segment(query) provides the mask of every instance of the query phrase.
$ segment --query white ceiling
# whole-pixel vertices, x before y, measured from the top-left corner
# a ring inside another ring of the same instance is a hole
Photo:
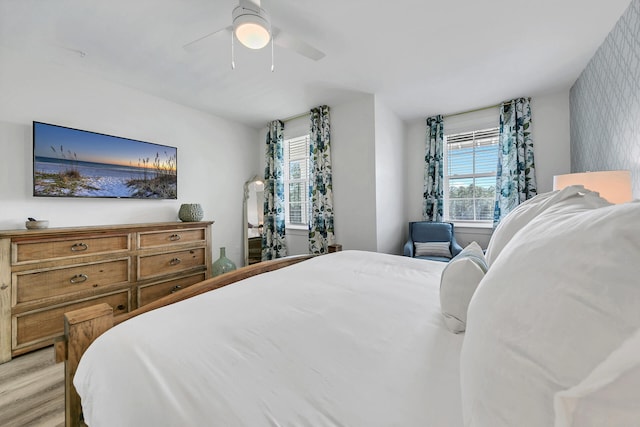
[[[67,65],[215,115],[259,127],[274,119],[291,117],[320,104],[337,105],[363,93],[374,93],[404,121],[440,113],[447,114],[491,105],[514,97],[531,96],[570,87],[629,4],[631,0],[393,0],[262,0],[262,7],[271,13],[272,24],[325,52],[326,57],[317,62],[275,46],[275,72],[270,72],[270,48],[254,52],[236,44],[236,70],[230,68],[230,39],[224,35],[207,39],[196,52],[187,52],[182,45],[231,24],[231,12],[238,0],[0,0],[0,44],[23,53]]]

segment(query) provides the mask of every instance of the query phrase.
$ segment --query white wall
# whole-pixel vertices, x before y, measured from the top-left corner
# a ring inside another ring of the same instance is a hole
[[[309,231],[306,229],[287,229],[285,239],[286,237],[287,250],[289,255],[309,254]]]
[[[405,182],[404,186],[405,190],[405,205],[406,219],[407,223],[411,221],[422,221],[424,173],[425,168],[424,164],[426,145],[426,118],[406,123],[405,156],[405,172],[404,176]],[[403,234],[405,242],[408,235],[408,224]]]
[[[531,105],[532,111],[532,131],[534,142],[534,148],[538,193],[552,191],[553,175],[570,173],[570,160],[569,143],[570,139],[569,124],[569,89],[557,92],[545,94],[532,97]],[[422,202],[424,167],[426,118],[407,123],[406,156],[406,203],[407,221],[418,221],[422,219]],[[476,240],[485,248],[490,237],[491,229],[456,227],[456,237],[461,244]]]
[[[343,104],[330,106],[333,180],[334,186],[334,202],[336,243],[342,244],[344,250],[353,249],[378,251],[378,227],[376,213],[376,132],[378,127],[385,136],[381,149],[391,150],[391,144],[397,144],[402,148],[403,132],[402,122],[390,111],[380,104],[381,116],[381,125],[377,123],[377,107],[374,95],[368,94]],[[287,249],[289,255],[308,253],[308,234],[305,230],[287,229],[286,234]],[[285,122],[284,137],[288,138],[298,136],[309,130],[309,119],[305,116]],[[397,180],[402,180],[402,164],[404,157],[398,152],[389,155],[389,165],[380,164],[380,169],[387,170],[389,174],[397,173]],[[404,197],[396,191],[390,192],[389,199],[400,198],[400,212],[396,222],[403,222]],[[387,229],[392,225],[383,226],[382,239],[389,241]],[[264,149],[261,147],[258,157],[260,163],[264,164]],[[261,129],[259,139],[263,141],[267,131],[266,127]],[[393,242],[391,252],[397,252],[397,243]],[[388,212],[388,216],[396,215],[394,208]]]
[[[405,157],[404,152],[405,130],[403,122],[387,107],[376,97],[375,102],[375,188],[377,248],[378,252],[394,254],[402,254],[406,224],[405,197]]]
[[[561,91],[533,97],[531,102],[532,114],[532,130],[534,141],[534,148],[538,194],[553,190],[553,175],[570,173],[570,115],[569,88]]]
[[[332,166],[333,170],[335,225],[336,243],[342,244],[344,250],[356,249],[400,254],[403,242],[402,231],[406,224],[405,217],[404,168],[405,162],[403,143],[405,138],[403,122],[389,109],[372,95],[364,95],[355,100],[331,106]],[[308,235],[305,230],[286,229],[286,241],[289,254],[308,253]],[[309,123],[306,116],[285,123],[284,134],[286,138],[298,136],[308,131]],[[264,149],[258,154],[260,162],[264,162]],[[262,141],[268,129],[262,128],[260,137]]]
[[[243,183],[258,167],[255,153],[258,136],[255,129],[173,103],[160,98],[55,64],[32,62],[0,47],[0,154],[0,229],[24,228],[26,217],[49,219],[52,227],[167,221],[177,221],[177,212],[181,203],[202,203],[206,220],[215,220],[213,231],[214,260],[218,258],[218,247],[227,247],[227,256],[239,265],[242,258],[242,211]],[[34,120],[178,147],[178,200],[171,201],[108,199],[37,198],[32,197],[32,147],[31,124]]]
[[[365,95],[353,101],[331,107],[332,157],[334,193],[335,227],[336,243],[342,244],[344,250],[353,249],[377,251],[376,220],[375,124],[375,99],[373,95]]]

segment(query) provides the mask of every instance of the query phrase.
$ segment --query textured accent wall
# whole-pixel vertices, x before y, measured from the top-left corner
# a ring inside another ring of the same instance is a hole
[[[571,159],[571,172],[626,169],[631,170],[634,198],[640,198],[640,0],[632,0],[630,5],[593,57],[570,91]]]

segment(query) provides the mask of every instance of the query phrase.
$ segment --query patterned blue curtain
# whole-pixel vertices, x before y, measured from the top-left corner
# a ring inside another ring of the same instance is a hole
[[[444,184],[443,173],[443,151],[444,129],[443,118],[440,114],[426,119],[427,127],[425,164],[423,202],[423,220],[428,221],[442,221],[443,215],[443,201],[444,195],[443,188]]]
[[[265,174],[264,203],[264,222],[262,238],[262,261],[283,257],[287,255],[285,236],[284,183],[284,176],[283,172],[284,164],[283,134],[284,126],[282,121],[277,120],[270,123],[268,132],[266,136]]]
[[[309,198],[311,203],[309,225],[309,253],[314,254],[328,253],[328,245],[334,243],[334,215],[333,204],[330,129],[329,106],[321,106],[310,111],[310,173]]]
[[[535,171],[533,141],[531,133],[531,115],[530,98],[521,98],[502,104],[500,114],[499,151],[496,184],[496,199],[494,213],[494,225],[502,218],[519,204],[533,197],[537,194]]]

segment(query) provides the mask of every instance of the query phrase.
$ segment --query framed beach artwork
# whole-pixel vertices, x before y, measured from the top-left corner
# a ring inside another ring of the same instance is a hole
[[[177,148],[163,145],[33,121],[33,195],[39,197],[81,197],[151,199],[177,199]]]

